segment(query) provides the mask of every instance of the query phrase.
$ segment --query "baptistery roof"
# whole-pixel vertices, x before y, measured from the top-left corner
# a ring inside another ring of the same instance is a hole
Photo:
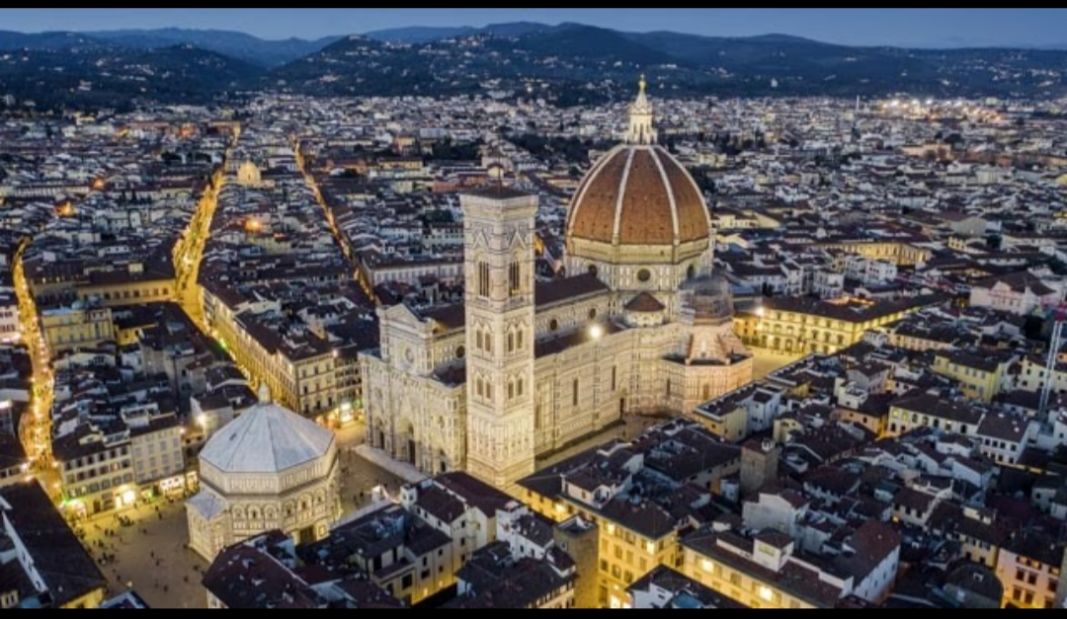
[[[261,401],[220,429],[210,438],[200,453],[199,458],[226,473],[276,473],[317,459],[327,454],[334,439],[333,433],[328,429],[288,409],[271,402]]]

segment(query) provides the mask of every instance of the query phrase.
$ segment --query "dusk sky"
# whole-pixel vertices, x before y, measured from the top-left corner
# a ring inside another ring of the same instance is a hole
[[[0,9],[0,30],[35,32],[50,30],[92,30],[175,27],[237,30],[268,39],[294,37],[309,38],[409,26],[476,26],[509,21],[534,21],[552,24],[571,21],[631,31],[669,30],[707,35],[740,36],[774,33],[792,34],[828,42],[857,45],[893,45],[928,47],[989,46],[1057,46],[1067,48],[1067,9],[605,9],[196,9]]]

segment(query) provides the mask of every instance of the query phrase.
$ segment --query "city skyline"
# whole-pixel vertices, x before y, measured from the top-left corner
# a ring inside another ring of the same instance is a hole
[[[495,23],[527,21],[551,24],[575,22],[634,32],[668,31],[709,36],[741,37],[768,34],[787,34],[840,45],[936,48],[979,47],[1032,47],[1067,48],[1067,37],[1059,26],[1067,20],[1066,9],[861,9],[367,9],[1,9],[5,30],[25,32],[174,28],[234,30],[272,41],[293,37],[307,39],[410,27],[481,27]]]
[[[864,42],[1053,41],[1065,13],[1024,11],[546,10],[147,10],[22,12],[4,27],[74,24],[87,32],[0,33],[0,575],[0,608],[363,608],[1067,609],[1067,49],[910,49],[830,45],[776,33]],[[375,30],[371,35],[277,41],[221,30],[102,30],[133,26],[213,27],[308,35]]]

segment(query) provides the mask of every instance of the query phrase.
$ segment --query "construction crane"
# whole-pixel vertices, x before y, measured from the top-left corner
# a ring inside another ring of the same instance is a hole
[[[1043,383],[1039,403],[1038,419],[1045,419],[1049,399],[1055,378],[1054,372],[1059,351],[1062,344],[1062,336],[1065,319],[1067,319],[1067,305],[1062,304],[1050,313],[1054,321],[1052,332],[1050,338]]]

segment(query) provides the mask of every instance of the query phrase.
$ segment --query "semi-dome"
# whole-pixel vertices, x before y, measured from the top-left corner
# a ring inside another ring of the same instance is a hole
[[[688,308],[697,319],[728,319],[733,317],[733,298],[729,283],[720,273],[705,275],[688,280],[681,285],[680,292],[684,306]]]
[[[645,96],[645,83],[642,77],[640,94],[630,108],[630,126],[625,143],[617,146],[604,155],[584,177],[574,194],[569,211],[566,231],[568,240],[578,239],[612,245],[673,245],[704,241],[709,237],[710,218],[700,190],[686,169],[664,148],[655,144],[656,133],[652,125],[652,109]]]
[[[320,458],[327,454],[335,436],[331,431],[296,413],[274,403],[261,401],[220,429],[210,438],[200,453],[199,458],[225,473],[276,473]]]

